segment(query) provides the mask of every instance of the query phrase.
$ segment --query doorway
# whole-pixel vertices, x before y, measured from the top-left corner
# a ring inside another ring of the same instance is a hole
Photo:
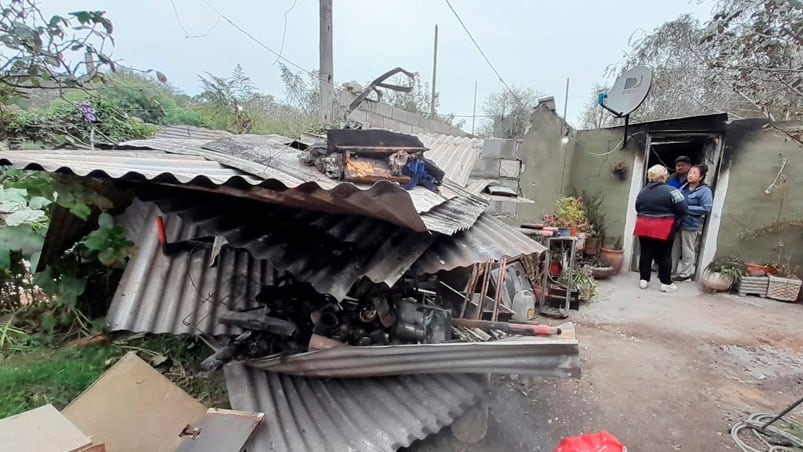
[[[627,224],[635,225],[635,197],[640,189],[647,185],[647,169],[656,164],[662,164],[667,167],[671,175],[675,170],[675,159],[683,155],[689,157],[693,164],[705,163],[708,167],[708,172],[704,182],[711,186],[716,202],[717,194],[716,186],[722,157],[722,138],[720,134],[704,133],[661,133],[649,135],[645,147],[644,155],[637,155],[631,185]],[[710,251],[716,247],[716,233],[719,228],[719,220],[711,230],[711,215],[707,215],[705,222],[698,251],[695,280],[709,259],[702,257],[714,254]],[[639,250],[638,241],[631,235],[626,234],[627,239],[624,244],[625,253],[629,258],[629,266],[631,271],[638,272],[638,267]]]

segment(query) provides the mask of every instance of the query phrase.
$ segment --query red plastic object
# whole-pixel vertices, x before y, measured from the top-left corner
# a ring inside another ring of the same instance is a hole
[[[552,452],[626,452],[627,449],[611,434],[604,431],[597,432],[599,433],[564,438]]]
[[[555,277],[559,276],[562,270],[562,266],[560,263],[556,262],[552,262],[549,266],[549,271],[552,276]]]
[[[167,244],[166,233],[165,228],[164,221],[162,216],[157,216],[156,219],[156,224],[159,238],[160,242],[163,246]]]

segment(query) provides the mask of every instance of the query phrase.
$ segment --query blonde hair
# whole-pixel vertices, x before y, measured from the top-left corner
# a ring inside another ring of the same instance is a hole
[[[661,182],[665,181],[668,176],[668,171],[666,167],[660,164],[656,164],[649,168],[647,174],[649,182]]]

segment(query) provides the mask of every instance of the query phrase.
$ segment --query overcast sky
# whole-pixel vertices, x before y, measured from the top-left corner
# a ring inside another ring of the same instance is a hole
[[[648,1],[639,0],[525,1],[451,0],[454,7],[508,85],[528,87],[555,97],[560,113],[563,109],[566,78],[571,78],[567,117],[573,125],[595,82],[602,82],[606,66],[620,62],[633,32],[648,31],[687,12],[704,21],[709,18],[711,2],[680,0]],[[421,74],[424,81],[431,81],[433,32],[435,23],[439,26],[439,47],[437,87],[441,97],[439,112],[468,116],[466,130],[471,128],[474,82],[478,82],[478,116],[484,98],[490,93],[504,89],[443,0],[334,0],[333,16],[334,50],[334,76],[337,84],[354,80],[363,84],[397,65]],[[152,68],[165,72],[170,82],[189,94],[199,93],[198,73],[208,72],[218,75],[228,75],[238,62],[262,92],[285,98],[276,57],[220,17],[201,0],[173,0],[177,15],[169,0],[106,1],[96,0],[42,0],[42,8],[48,14],[69,12],[80,9],[105,10],[115,26],[115,56],[129,66],[143,69]],[[318,68],[318,0],[206,0],[268,47],[280,50],[287,9],[287,27],[282,54],[298,66],[311,70]],[[189,35],[206,35],[187,39],[179,21]]]

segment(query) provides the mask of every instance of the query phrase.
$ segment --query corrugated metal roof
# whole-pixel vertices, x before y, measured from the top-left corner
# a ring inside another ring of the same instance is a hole
[[[420,187],[408,192],[395,183],[379,182],[368,188],[348,183],[341,183],[330,190],[320,188],[315,181],[301,184],[292,189],[286,189],[275,179],[265,180],[197,155],[192,152],[176,151],[180,148],[198,150],[210,158],[219,153],[199,148],[202,143],[195,140],[143,140],[149,143],[158,142],[175,154],[167,154],[163,150],[145,151],[94,151],[72,150],[4,151],[0,154],[0,165],[11,165],[17,168],[71,173],[76,175],[151,182],[162,184],[190,184],[196,187],[215,190],[234,196],[251,198],[273,203],[333,213],[348,213],[382,219],[421,232],[427,231],[450,233],[470,227],[475,210],[463,211],[467,203],[473,205],[487,202],[480,199],[460,199],[454,208],[448,205],[432,213],[433,208],[458,196],[469,196],[463,190],[446,185],[442,196]],[[462,222],[450,222],[450,218],[456,218]]]
[[[216,130],[187,125],[172,125],[168,126],[162,126],[156,135],[155,138],[178,139],[196,139],[209,141],[233,135],[232,133],[224,130]]]
[[[484,388],[478,379],[467,375],[424,375],[355,379],[326,379],[273,374],[233,363],[223,367],[232,409],[264,412],[267,419],[256,430],[246,446],[246,450],[263,451],[369,452],[380,451],[392,451],[408,446],[415,440],[424,438],[450,424],[483,397]]]
[[[129,208],[114,220],[126,229],[127,236],[135,243],[137,251],[127,264],[106,317],[107,323],[112,331],[122,330],[155,333],[220,335],[233,332],[217,322],[217,313],[232,309],[242,309],[250,306],[263,285],[272,284],[272,269],[267,262],[254,260],[246,251],[223,248],[216,267],[211,267],[211,251],[206,248],[169,256],[162,252],[154,219],[159,213],[155,205],[135,200]],[[197,227],[185,225],[178,217],[167,217],[165,223],[167,234],[174,241],[198,237]]]
[[[418,274],[429,274],[461,267],[465,267],[490,260],[499,260],[505,256],[509,258],[532,254],[539,254],[545,251],[545,247],[512,227],[506,224],[487,213],[483,213],[472,227],[451,237],[440,236],[414,264],[412,271]]]
[[[136,200],[116,221],[124,226],[130,239],[135,242],[138,251],[129,261],[114,297],[106,320],[113,330],[175,334],[192,333],[221,334],[227,331],[217,324],[217,314],[224,306],[228,309],[248,306],[263,284],[272,284],[272,265],[263,260],[256,260],[247,251],[224,248],[217,266],[212,268],[208,249],[168,257],[162,253],[154,223],[159,211],[154,204]],[[452,238],[456,243],[451,247],[439,244],[440,253],[425,252],[413,267],[438,271],[501,258],[503,254],[493,255],[492,251],[504,252],[512,234],[504,233],[498,236],[486,234],[479,235],[460,233]],[[393,237],[403,230],[373,219],[322,214],[310,211],[296,211],[292,219],[344,243],[344,248],[356,243],[365,246],[365,241]],[[425,248],[434,237],[407,231],[404,239],[398,242],[387,240],[372,259],[363,265],[367,276],[374,280],[395,281],[409,266],[409,259],[415,260],[418,244]],[[338,275],[342,273],[353,275],[358,264],[345,259],[333,261],[342,267],[334,268],[319,250],[308,254],[292,254],[295,260],[286,259],[283,267],[304,276],[322,281],[321,288],[336,287],[339,292],[350,289],[347,280]],[[168,240],[177,241],[206,235],[199,225],[187,224],[173,214],[165,217]],[[184,205],[192,215],[199,215],[190,199],[173,198],[172,202]],[[479,221],[482,229],[487,221],[484,214]],[[292,209],[281,209],[287,216]],[[399,260],[396,255],[411,257]],[[306,237],[311,244],[317,241]],[[448,259],[441,262],[441,255]],[[284,249],[279,245],[277,253]],[[288,256],[289,250],[280,256]]]
[[[245,249],[255,259],[268,261],[277,269],[289,272],[298,280],[310,283],[317,291],[342,299],[356,282],[364,277],[392,287],[426,250],[435,239],[435,235],[419,233],[381,221],[365,217],[325,214],[193,191],[139,190],[139,196],[144,200],[155,202],[164,213],[180,216],[186,225],[197,225],[196,234],[225,237],[231,247]]]
[[[425,156],[435,162],[445,172],[446,176],[462,186],[466,186],[470,174],[483,149],[484,140],[479,138],[462,137],[433,133],[416,135],[426,147],[430,149]]]
[[[268,371],[298,375],[342,378],[434,373],[514,374],[540,376],[577,377],[580,373],[580,364],[577,341],[574,337],[573,328],[565,337],[513,337],[487,342],[456,342],[452,343],[373,346],[343,346],[292,355],[273,355],[244,361],[247,365]]]

